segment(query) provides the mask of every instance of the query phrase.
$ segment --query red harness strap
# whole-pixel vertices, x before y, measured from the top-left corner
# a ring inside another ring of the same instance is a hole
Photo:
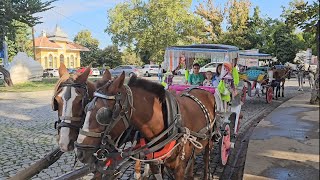
[[[146,155],[146,156],[148,160],[161,157],[163,158],[160,159],[162,160],[171,155],[169,154],[167,155],[166,154],[170,152],[176,144],[176,140],[172,140],[174,141],[171,141],[163,147],[160,151],[151,153]],[[133,149],[137,149],[146,145],[146,140],[143,138],[141,138],[139,142]],[[107,167],[111,165],[112,163],[112,159],[108,159],[106,162],[105,166]],[[122,159],[120,156],[115,159],[120,160]]]
[[[170,157],[170,154],[169,154],[166,156],[165,157],[164,155],[171,151],[172,149],[176,144],[176,140],[172,140],[174,141],[171,141],[163,147],[163,149],[159,150],[161,151],[151,153],[146,155],[147,159],[159,158],[159,157],[164,156],[160,159],[162,160],[164,159],[169,155]],[[141,138],[140,141],[140,146],[142,146],[146,145],[146,142],[144,138]]]

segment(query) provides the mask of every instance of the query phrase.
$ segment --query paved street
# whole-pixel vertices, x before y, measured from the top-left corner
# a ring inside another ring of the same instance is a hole
[[[56,112],[52,112],[50,103],[52,96],[52,91],[43,91],[39,92],[11,93],[0,93],[0,149],[0,179],[5,179],[15,174],[20,170],[27,167],[35,161],[41,158],[53,149],[57,144],[55,139],[56,131],[53,127],[54,122],[56,118]],[[247,98],[247,102],[243,107],[244,120],[241,124],[241,132],[245,131],[245,127],[250,126],[250,121],[258,114],[267,109],[271,109],[277,107],[284,101],[301,93],[297,89],[297,84],[295,80],[286,81],[286,87],[285,98],[281,98],[277,101],[273,101],[271,105],[265,103],[265,97],[257,98]],[[73,169],[74,157],[73,153],[66,153],[54,164],[33,178],[34,179],[50,179],[61,175]],[[196,174],[200,175],[203,172],[202,157],[197,158],[197,162],[195,170]],[[217,178],[222,173],[223,169],[214,163],[212,169]],[[130,179],[132,172],[126,175],[126,179]],[[156,76],[148,79],[156,80]],[[175,80],[179,81],[179,77]]]

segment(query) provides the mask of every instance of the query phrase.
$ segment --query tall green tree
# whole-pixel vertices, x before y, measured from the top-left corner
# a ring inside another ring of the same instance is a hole
[[[317,56],[319,49],[316,45],[317,45],[317,40],[316,36],[317,32],[317,23],[319,20],[319,1],[313,1],[310,5],[309,2],[305,2],[304,0],[295,0],[290,2],[288,7],[283,9],[282,17],[284,17],[287,24],[294,27],[299,28],[305,33],[304,38],[306,42],[306,44],[310,46],[307,48],[312,48],[312,53]]]
[[[139,66],[143,64],[143,62],[141,60],[140,56],[139,56],[135,53],[131,51],[130,51],[127,49],[125,49],[122,56],[122,64],[138,65],[139,65]]]
[[[23,52],[27,53],[31,58],[33,54],[33,53],[31,37],[32,30],[31,29],[29,26],[23,23],[17,21],[13,21],[14,25],[16,28],[16,32],[15,36],[13,40],[9,40],[7,41],[8,45],[8,51],[9,61],[11,61],[14,56],[19,52]]]
[[[279,62],[281,62],[283,64],[287,62],[289,62],[293,63],[293,59],[294,60],[299,49],[295,40],[299,40],[298,39],[296,35],[292,33],[292,29],[291,29],[286,25],[283,23],[282,23],[277,26],[275,31],[273,35],[273,39],[275,46],[275,54]]]
[[[231,31],[241,31],[245,29],[246,29],[249,16],[249,12],[250,10],[251,4],[250,0],[228,0],[226,5],[227,17],[227,18],[229,25],[228,29]]]
[[[123,55],[119,50],[117,46],[113,45],[114,46],[109,46],[104,49],[100,51],[100,56],[98,60],[97,60],[101,67],[103,65],[113,68],[117,66],[122,64],[122,55]]]
[[[199,40],[199,35],[203,26],[203,22],[200,17],[195,16],[189,11],[192,1],[188,0],[173,1],[171,0],[150,0],[146,1],[138,0],[132,0],[118,4],[116,7],[109,11],[109,25],[106,30],[112,37],[112,41],[117,45],[126,47],[134,50],[141,58],[144,63],[149,63],[150,60],[157,62],[163,61],[164,50],[167,46],[188,43],[196,43],[195,41]]]
[[[227,27],[227,31],[222,34],[219,39],[219,43],[226,44],[234,45],[240,48],[241,49],[246,49],[250,47],[252,47],[251,44],[250,39],[245,38],[248,32],[247,31],[247,25],[249,18],[249,13],[251,5],[251,4],[250,0],[228,0],[225,6],[226,18],[226,19],[228,23]]]
[[[79,32],[78,32],[74,39],[74,42],[86,47],[91,51],[87,52],[80,52],[81,62],[82,66],[88,66],[91,62],[93,66],[99,66],[99,62],[98,61],[100,57],[99,41],[97,39],[93,38],[91,32],[88,30],[83,30]]]
[[[264,21],[260,16],[260,10],[258,6],[254,8],[254,12],[252,17],[249,17],[247,24],[247,27],[244,32],[244,38],[250,42],[248,45],[243,48],[245,49],[254,49],[252,48],[260,49],[263,45],[264,38],[262,35],[263,27],[262,25]]]
[[[223,32],[222,27],[221,25],[224,19],[224,15],[225,15],[224,9],[222,9],[219,7],[215,5],[213,0],[205,0],[197,6],[196,7],[195,13],[197,14],[206,22],[204,27],[204,31],[208,33],[208,41],[215,42],[217,42],[220,36]]]
[[[320,39],[320,35],[319,6],[319,1],[314,1],[310,4],[302,0],[295,0],[289,3],[289,6],[286,10],[285,8],[282,16],[286,19],[286,23],[292,26],[301,28],[305,33],[304,38],[308,46],[312,48],[312,53],[318,55],[318,62],[317,71],[315,77],[315,87],[312,89],[310,103],[313,104],[318,104],[320,100],[319,89],[319,56],[320,58],[319,50],[320,48],[319,43]]]
[[[25,0],[21,1],[17,0],[1,0],[0,3],[0,50],[2,50],[2,45],[5,38],[6,36],[10,40],[14,40],[15,38],[17,28],[15,25],[14,21],[17,21],[25,24],[31,27],[35,26],[36,24],[41,23],[40,19],[42,18],[34,14],[48,10],[52,8],[51,3],[57,0],[42,1],[40,0]]]

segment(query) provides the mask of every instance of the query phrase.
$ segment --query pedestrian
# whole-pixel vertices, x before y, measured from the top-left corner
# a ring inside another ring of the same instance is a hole
[[[303,91],[303,87],[304,75],[304,66],[305,65],[301,64],[300,65],[299,64],[297,68],[298,72],[297,71],[298,82],[299,86],[298,91]]]
[[[162,65],[159,65],[158,72],[158,77],[160,84],[162,81],[164,70],[161,66]]]

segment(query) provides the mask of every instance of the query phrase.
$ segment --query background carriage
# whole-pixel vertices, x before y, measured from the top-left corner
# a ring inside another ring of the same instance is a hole
[[[270,64],[272,57],[270,54],[257,53],[241,52],[243,53],[239,53],[240,57],[240,62],[238,62],[242,65],[243,69],[240,70],[240,78],[244,84],[243,89],[242,97],[241,99],[244,103],[246,99],[246,95],[253,97],[256,95],[260,98],[260,91],[264,96],[265,94],[266,101],[267,103],[271,103],[273,96],[273,89],[271,85],[271,80],[273,75],[271,71]],[[260,67],[259,65],[259,61],[263,60],[267,66]],[[252,64],[252,59],[255,59],[254,64]],[[248,68],[249,64],[254,65],[254,66],[249,67]],[[251,92],[254,91],[254,93]]]
[[[203,44],[199,45],[179,46],[168,47],[166,50],[163,64],[162,65],[169,73],[165,80],[168,89],[172,92],[179,94],[191,88],[194,88],[195,86],[187,85],[186,86],[187,76],[190,72],[191,74],[190,70],[195,62],[209,62],[218,64],[226,62],[232,63],[232,60],[239,57],[239,50],[237,47],[233,46],[218,44]],[[237,87],[239,94],[237,97],[232,97],[232,103],[227,103],[222,101],[220,94],[216,87],[196,86],[196,88],[203,89],[210,92],[210,93],[214,94],[216,102],[216,110],[217,114],[215,118],[217,122],[220,121],[221,138],[219,140],[221,160],[221,164],[224,165],[227,163],[228,157],[234,145],[239,128],[240,122],[240,115],[241,107],[242,103],[240,101],[243,85]],[[180,69],[185,69],[186,73],[186,79],[179,83],[173,83],[173,76],[174,72]]]

